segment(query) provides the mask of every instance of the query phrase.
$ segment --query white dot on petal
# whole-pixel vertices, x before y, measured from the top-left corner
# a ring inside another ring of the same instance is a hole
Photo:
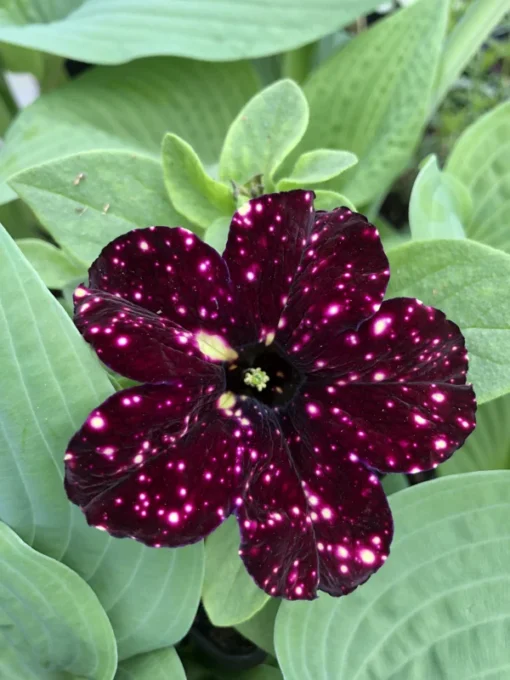
[[[179,521],[179,517],[178,513],[174,511],[175,512],[170,512],[168,516],[168,521],[172,524],[177,524]]]
[[[93,416],[89,421],[89,425],[94,429],[101,429],[105,427],[106,423],[104,419],[100,416]]]
[[[360,552],[360,558],[364,563],[370,565],[375,563],[376,557],[373,551],[372,551],[368,549],[362,549]]]

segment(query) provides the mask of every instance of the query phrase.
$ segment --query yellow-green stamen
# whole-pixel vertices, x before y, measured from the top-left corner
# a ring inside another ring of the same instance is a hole
[[[268,375],[260,368],[250,368],[245,371],[244,380],[245,384],[261,392],[267,385],[270,379]]]

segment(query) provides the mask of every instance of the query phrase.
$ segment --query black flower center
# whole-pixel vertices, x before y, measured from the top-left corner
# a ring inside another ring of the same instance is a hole
[[[244,395],[252,397],[269,406],[277,407],[285,404],[292,399],[296,392],[303,382],[303,374],[294,366],[285,353],[280,350],[274,343],[268,346],[262,343],[256,345],[238,350],[239,356],[237,360],[225,366],[227,390],[239,395]]]

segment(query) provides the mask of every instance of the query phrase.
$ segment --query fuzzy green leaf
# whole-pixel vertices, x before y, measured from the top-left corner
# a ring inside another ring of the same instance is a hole
[[[284,191],[297,188],[315,188],[316,185],[336,177],[357,163],[357,157],[352,152],[327,149],[319,149],[304,154],[299,157],[290,175],[280,180],[277,184],[277,191]]]
[[[64,251],[41,239],[29,238],[25,239],[21,239],[16,242],[21,251],[39,275],[48,288],[57,290],[61,289],[70,282],[78,278],[86,276],[86,270],[77,263],[72,260]]]

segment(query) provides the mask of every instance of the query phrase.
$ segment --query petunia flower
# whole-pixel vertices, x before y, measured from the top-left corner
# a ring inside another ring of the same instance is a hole
[[[254,581],[270,595],[291,599],[312,599],[319,589],[336,596],[347,594],[370,577],[387,559],[393,532],[392,515],[376,472],[415,472],[436,467],[460,446],[475,426],[475,395],[466,381],[467,355],[460,329],[439,311],[407,297],[383,301],[389,277],[388,263],[377,230],[361,215],[343,207],[329,212],[314,211],[312,192],[294,191],[252,199],[234,215],[223,257],[186,229],[157,227],[132,231],[109,244],[90,268],[88,285],[76,290],[75,324],[107,367],[142,384],[116,393],[94,410],[71,441],[66,454],[66,489],[70,499],[82,508],[89,523],[118,537],[132,537],[150,546],[183,546],[204,538],[233,513],[237,518],[241,536],[240,554]]]

